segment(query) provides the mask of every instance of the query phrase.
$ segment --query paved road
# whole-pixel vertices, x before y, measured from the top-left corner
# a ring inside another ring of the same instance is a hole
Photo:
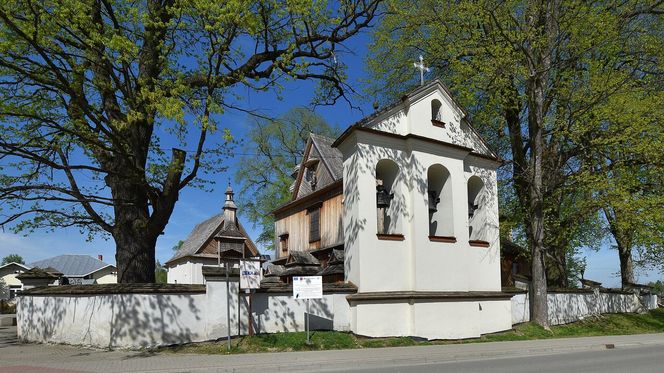
[[[664,346],[639,346],[599,351],[595,350],[578,352],[554,353],[543,355],[527,356],[508,358],[477,358],[472,360],[440,362],[427,364],[417,364],[396,367],[382,366],[372,368],[335,370],[327,373],[342,372],[371,373],[417,373],[432,372],[477,373],[487,372],[496,373],[527,373],[531,372],[544,373],[578,372],[591,373],[617,373],[628,372],[651,373],[664,373]]]
[[[16,327],[0,329],[0,373],[129,372],[299,372],[554,372],[664,372],[664,334],[578,338],[516,342],[504,342],[452,345],[329,351],[230,355],[202,355],[141,352],[131,351],[101,351],[61,345],[18,344],[11,339]],[[615,344],[615,349],[607,349],[606,344]]]

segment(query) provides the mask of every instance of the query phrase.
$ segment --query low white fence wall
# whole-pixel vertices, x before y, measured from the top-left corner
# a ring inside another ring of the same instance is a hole
[[[17,328],[19,340],[26,342],[58,343],[106,348],[141,348],[220,339],[227,336],[226,283],[217,279],[208,279],[206,286],[168,285],[159,292],[130,288],[124,290],[112,285],[95,286],[97,292],[105,287],[113,292],[124,291],[117,294],[53,294],[55,288],[40,294],[20,296],[17,303]],[[282,292],[256,293],[252,295],[253,328],[256,333],[268,333],[298,331],[305,331],[306,300],[295,300],[290,293]],[[350,330],[350,307],[345,297],[349,292],[332,292],[317,300],[310,300],[308,310],[311,330]],[[229,283],[230,331],[232,336],[248,334],[248,297],[242,293],[238,301],[239,288],[237,278]],[[77,287],[80,293],[85,288]]]
[[[77,286],[78,292],[65,293],[67,288],[51,289],[20,296],[17,303],[18,336],[21,341],[81,345],[103,348],[141,348],[220,339],[227,336],[226,283],[219,278],[209,278],[206,285],[145,286],[152,291],[129,286],[124,290],[116,285]],[[351,309],[346,296],[352,292],[348,288],[325,291],[324,299],[310,300],[308,307],[305,300],[297,300],[283,288],[252,294],[253,327],[256,333],[304,331],[305,313],[310,313],[311,330],[328,330],[349,331],[351,327]],[[549,317],[552,325],[564,324],[582,319],[590,315],[605,313],[635,312],[657,307],[656,296],[649,296],[642,299],[631,293],[549,293]],[[231,335],[246,335],[248,331],[248,297],[239,293],[238,281],[234,279],[229,283],[230,325]],[[515,294],[506,305],[511,308],[513,325],[530,320],[527,294]],[[96,294],[85,294],[86,289],[95,289]]]
[[[84,295],[22,296],[18,297],[17,323],[19,340],[28,342],[57,343],[92,346],[102,348],[135,348],[206,340],[205,319],[205,294],[182,293],[184,294],[132,294]]]
[[[584,319],[588,316],[609,313],[632,313],[657,308],[657,295],[639,296],[631,293],[605,292],[596,291],[594,292],[549,292],[548,299],[549,321],[551,325],[565,324]],[[512,296],[512,323],[516,324],[530,321],[529,302],[528,294],[523,293]]]

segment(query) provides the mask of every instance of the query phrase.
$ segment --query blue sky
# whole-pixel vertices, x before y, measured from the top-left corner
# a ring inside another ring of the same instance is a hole
[[[112,240],[96,239],[88,243],[77,229],[58,229],[53,232],[37,231],[26,236],[13,234],[8,230],[0,231],[0,258],[12,253],[19,253],[28,263],[60,254],[76,254],[103,255],[105,262],[114,263],[115,247]],[[172,248],[179,240],[184,240],[196,224],[221,211],[227,182],[234,179],[235,165],[236,159],[227,159],[228,171],[215,175],[216,186],[212,192],[205,192],[198,189],[188,188],[183,191],[173,213],[171,220],[157,243],[156,254],[158,260],[163,263],[173,255]],[[312,100],[314,93],[314,84],[307,82],[293,82],[285,85],[279,96],[272,92],[258,93],[243,89],[235,90],[241,96],[245,107],[259,110],[263,113],[272,116],[277,116],[294,107],[308,105]],[[620,286],[618,253],[604,245],[599,252],[587,250],[583,253],[587,258],[587,267],[585,277],[602,282],[606,286]],[[347,43],[348,53],[339,53],[338,58],[349,67],[348,72],[351,85],[361,91],[361,81],[367,79],[364,60],[370,41],[366,34]],[[359,99],[352,104],[362,109],[351,109],[347,103],[342,101],[331,107],[320,107],[315,110],[330,123],[343,129],[371,112],[371,100]],[[229,129],[234,137],[243,138],[252,120],[245,114],[238,112],[227,112],[220,117],[220,126]],[[657,272],[637,271],[638,282],[645,282],[662,278]],[[252,237],[258,236],[258,232],[246,221],[244,224]],[[417,71],[413,70],[413,78],[419,78]],[[238,149],[237,153],[242,153],[242,149]]]

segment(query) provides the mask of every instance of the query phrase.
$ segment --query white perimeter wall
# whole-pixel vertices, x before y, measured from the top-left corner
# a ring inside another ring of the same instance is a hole
[[[373,337],[408,336],[415,336],[430,339],[453,339],[474,338],[484,334],[502,331],[510,329],[512,325],[510,318],[510,299],[505,300],[472,300],[464,301],[440,300],[392,301],[363,301],[353,305],[352,312],[357,318],[352,330],[356,334]]]
[[[108,295],[44,296],[19,296],[17,304],[17,326],[19,340],[27,342],[59,343],[90,346],[102,348],[136,348],[206,340],[204,317],[205,311],[205,294],[110,294]]]
[[[626,294],[598,292],[594,293],[548,293],[549,322],[553,325],[559,325],[581,320],[588,316],[609,313],[632,313],[657,308],[657,295],[639,297],[633,294]],[[512,323],[516,324],[530,321],[528,294],[516,294],[512,299]]]
[[[19,296],[18,301],[17,321],[19,340],[26,342],[59,343],[107,348],[140,348],[219,339],[227,336],[226,299],[226,283],[217,279],[208,279],[206,293],[160,294],[125,294],[58,296]],[[444,338],[468,338],[511,328],[512,323],[520,323],[529,320],[526,294],[517,294],[510,300],[454,302],[367,302],[350,307],[345,294],[326,294],[323,299],[310,301],[309,310],[312,329],[347,331],[369,336],[416,336],[433,339]],[[596,313],[636,312],[644,309],[644,304],[650,308],[656,307],[656,297],[645,297],[643,304],[636,295],[605,293],[596,294],[557,293],[549,295],[550,318],[553,325],[572,322]],[[294,299],[289,293],[257,293],[253,295],[252,307],[255,332],[261,333],[304,331],[306,301]],[[231,335],[247,334],[247,300],[244,293],[238,303],[238,282],[230,282]],[[511,319],[503,317],[511,304]],[[469,334],[467,324],[473,325]],[[242,316],[238,318],[238,307]]]
[[[226,283],[213,278],[208,279],[205,293],[160,294],[138,294],[19,296],[17,304],[18,339],[25,342],[58,343],[106,348],[143,348],[166,345],[219,339],[227,336]],[[305,330],[306,301],[294,299],[291,294],[277,293],[255,293],[252,299],[254,330],[258,333],[301,331]],[[344,294],[326,294],[323,299],[310,301],[309,306],[311,329],[350,331],[350,308]],[[230,325],[231,335],[248,334],[248,299],[243,292],[238,303],[238,281],[233,281],[229,283],[230,297]]]

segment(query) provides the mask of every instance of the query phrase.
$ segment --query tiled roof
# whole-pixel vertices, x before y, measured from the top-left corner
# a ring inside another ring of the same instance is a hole
[[[63,274],[53,268],[45,268],[43,269],[39,267],[35,267],[31,269],[16,276],[16,278],[20,280],[23,279],[57,279]]]
[[[196,225],[192,231],[172,258],[168,262],[187,256],[195,254],[223,222],[223,214],[218,214]]]
[[[314,257],[310,252],[302,251],[290,251],[288,261],[287,259],[286,267],[297,266],[319,266],[320,264],[319,260]]]
[[[175,253],[173,257],[165,263],[169,263],[177,259],[189,256],[198,255],[202,255],[197,253],[203,246],[215,233],[222,225],[224,221],[223,213],[220,213],[196,225],[192,231],[183,243],[179,250]],[[255,245],[239,222],[237,222],[236,228],[232,234],[241,236],[247,238],[245,242],[246,246],[253,252],[257,254],[258,251]],[[224,232],[230,234],[230,232]]]
[[[335,140],[324,136],[311,133],[310,135],[314,144],[317,148],[323,161],[329,169],[334,181],[339,180],[343,177],[343,164],[342,153],[337,148],[333,148],[332,144]]]
[[[87,275],[97,271],[101,269],[112,265],[104,262],[90,255],[61,255],[28,264],[31,267],[46,268],[50,267],[55,269],[60,272],[65,276],[70,277],[79,277]]]

